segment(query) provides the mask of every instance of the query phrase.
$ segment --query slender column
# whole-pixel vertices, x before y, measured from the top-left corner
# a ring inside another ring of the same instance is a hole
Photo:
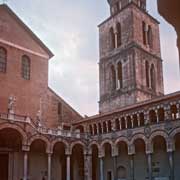
[[[69,153],[66,157],[66,166],[67,166],[66,170],[66,174],[67,180],[70,180],[70,156]]]
[[[120,130],[122,130],[121,121],[121,117],[119,120],[120,126]]]
[[[85,154],[84,157],[84,165],[85,169],[84,167],[85,174],[84,172],[85,176],[85,180],[92,180],[92,155],[90,154]]]
[[[169,154],[169,158],[170,172],[170,180],[174,180],[174,165],[173,152],[169,152],[168,156]]]
[[[115,34],[115,48],[119,47],[118,46],[117,39],[118,36],[116,31]]]
[[[51,165],[52,161],[51,163],[52,158],[52,154],[50,153],[48,153],[48,180],[51,180]]]
[[[147,154],[148,166],[148,174],[149,180],[152,180],[152,154]]]
[[[101,157],[100,160],[100,180],[104,180],[104,166],[103,157]]]
[[[180,116],[180,104],[177,104],[177,110],[178,114],[177,117],[179,120]]]
[[[127,125],[127,117],[125,117],[125,122],[126,130],[128,126]]]
[[[134,121],[133,116],[130,116],[131,120],[132,128],[134,128]]]
[[[106,120],[106,128],[107,134],[109,132],[108,127],[108,122]]]
[[[113,166],[114,176],[114,180],[117,180],[117,156],[114,156],[113,159]]]
[[[159,121],[158,110],[155,111],[157,119],[157,123],[159,123]]]
[[[23,177],[24,175],[23,180],[27,180],[27,176],[28,166],[28,152],[26,151],[24,151],[24,164],[23,171],[24,169],[24,173]]]
[[[134,180],[134,155],[130,155],[129,158],[130,156],[130,172],[131,180]]]
[[[102,135],[104,132],[103,123],[101,123]]]
[[[140,114],[137,114],[138,126],[138,127],[142,126],[140,124]]]

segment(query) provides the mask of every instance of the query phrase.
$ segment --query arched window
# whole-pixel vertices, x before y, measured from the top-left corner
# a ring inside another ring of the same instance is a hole
[[[28,56],[24,55],[23,57],[22,55],[22,67],[21,72],[22,78],[24,78],[26,80],[30,80],[30,63],[31,65],[30,58]]]
[[[114,67],[112,64],[111,69],[111,86],[112,90],[115,90],[116,88],[116,72]]]
[[[146,86],[149,87],[150,87],[149,78],[149,64],[147,60],[145,63],[146,79]]]
[[[152,63],[150,71],[151,81],[151,87],[154,91],[156,88],[156,84],[155,73],[155,69],[153,64]]]
[[[110,48],[111,50],[115,48],[115,34],[113,28],[110,28]]]
[[[122,39],[121,32],[121,24],[119,23],[118,22],[116,26],[117,32],[117,47],[120,47],[121,45],[122,41],[121,37]]]
[[[7,57],[7,53],[5,49],[1,47],[0,48],[0,72],[5,73],[6,71],[6,67]]]
[[[151,26],[148,26],[147,37],[148,44],[152,49],[153,45],[153,37],[152,30]]]
[[[123,77],[122,64],[120,61],[118,64],[118,88],[121,88],[119,89],[123,88]]]
[[[147,43],[146,34],[147,36],[146,28],[146,24],[143,20],[142,24],[142,28],[143,40],[143,44],[146,45]]]

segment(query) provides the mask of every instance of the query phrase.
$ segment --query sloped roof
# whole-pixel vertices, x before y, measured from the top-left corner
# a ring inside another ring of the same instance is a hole
[[[54,55],[50,49],[36,36],[38,35],[35,35],[31,29],[18,17],[9,6],[5,4],[1,4],[0,7],[0,8],[4,8],[16,21],[19,25],[20,23],[20,27],[21,25],[22,27],[33,39],[34,40],[42,47],[42,50],[43,48],[46,53],[47,51],[47,53],[51,59]]]

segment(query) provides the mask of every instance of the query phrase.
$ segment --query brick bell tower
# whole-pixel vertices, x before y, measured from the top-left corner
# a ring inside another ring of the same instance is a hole
[[[111,14],[109,18],[99,25],[100,57],[99,67],[100,89],[100,96],[99,109],[100,113],[108,112],[116,109],[160,96],[164,94],[162,63],[160,47],[159,26],[159,22],[146,11],[146,0],[108,0]]]

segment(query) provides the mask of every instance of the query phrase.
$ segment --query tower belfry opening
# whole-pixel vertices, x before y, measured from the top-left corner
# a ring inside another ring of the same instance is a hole
[[[160,96],[164,95],[164,90],[162,68],[162,63],[160,47],[159,28],[159,22],[146,11],[146,0],[108,0],[110,8],[110,17],[99,25],[100,47],[100,61],[99,65],[100,77],[100,97],[99,110],[101,113],[111,111],[116,109]]]

